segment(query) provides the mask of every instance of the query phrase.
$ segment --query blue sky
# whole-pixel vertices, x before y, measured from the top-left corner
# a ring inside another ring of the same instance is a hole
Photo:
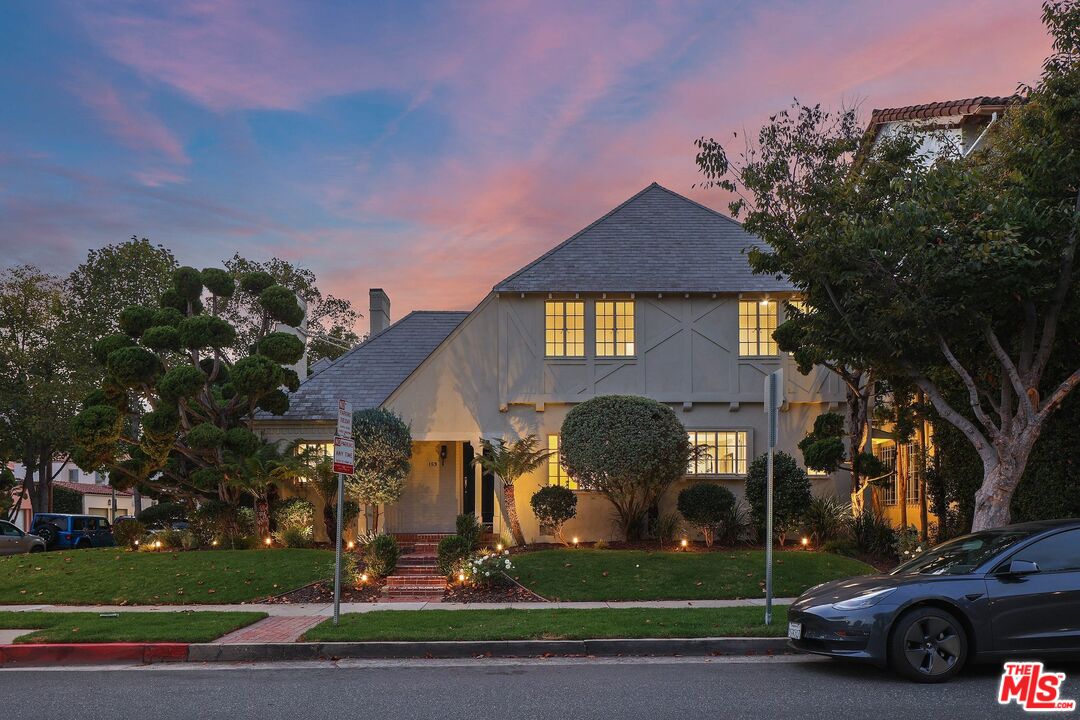
[[[67,273],[93,248],[138,234],[166,244],[186,263],[207,267],[237,252],[258,260],[275,254],[313,268],[325,288],[365,306],[368,286],[387,288],[396,318],[412,308],[469,309],[499,280],[654,180],[722,210],[723,196],[694,190],[693,139],[755,128],[793,98],[869,109],[1012,91],[1035,78],[1048,47],[1035,0],[911,0],[907,3],[763,0],[756,2],[460,2],[389,3],[204,0],[197,2],[78,2],[7,0],[0,5],[0,245],[4,264],[29,263]]]

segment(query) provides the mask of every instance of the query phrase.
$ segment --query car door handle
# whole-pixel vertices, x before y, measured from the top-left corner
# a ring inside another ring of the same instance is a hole
[[[965,599],[972,602],[977,600],[983,597],[984,593],[970,593],[965,595]]]

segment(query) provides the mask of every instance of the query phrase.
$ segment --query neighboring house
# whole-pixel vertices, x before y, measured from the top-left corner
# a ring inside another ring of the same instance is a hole
[[[823,369],[803,377],[770,337],[795,289],[785,280],[751,273],[744,250],[761,244],[735,221],[654,183],[498,284],[472,312],[416,311],[390,325],[389,300],[383,290],[372,289],[369,339],[326,366],[320,367],[290,396],[291,408],[282,418],[261,414],[255,424],[271,439],[330,444],[334,433],[338,398],[352,401],[354,408],[386,407],[400,414],[411,426],[415,444],[412,469],[402,500],[386,508],[386,529],[391,532],[452,532],[457,514],[474,513],[497,533],[506,527],[495,478],[483,476],[472,462],[483,438],[516,438],[532,433],[556,451],[561,423],[574,404],[602,394],[640,394],[671,405],[696,444],[710,446],[711,457],[696,464],[665,499],[661,512],[672,511],[678,490],[692,482],[718,481],[741,497],[748,461],[765,451],[764,376],[784,367],[787,397],[781,415],[780,448],[801,459],[796,446],[822,411],[840,408],[846,397],[838,379]],[[559,483],[578,490],[553,456],[547,466],[518,482],[516,496],[527,540],[548,540],[529,508],[529,497],[542,485]],[[612,537],[611,507],[600,495],[581,491],[577,517],[566,529],[584,540]],[[847,476],[815,477],[814,492],[847,495]]]
[[[873,110],[866,134],[871,146],[905,129],[913,129],[923,136],[921,148],[930,159],[945,152],[955,152],[966,155],[985,145],[990,137],[988,129],[1008,106],[1020,102],[1017,96],[984,96],[972,98],[943,101],[910,106]],[[897,527],[912,526],[923,531],[938,520],[929,510],[925,478],[926,461],[933,455],[932,428],[929,423],[923,423],[916,431],[910,442],[897,444],[889,425],[875,428],[872,441],[873,453],[892,470],[874,489],[874,503]]]
[[[114,491],[108,483],[108,474],[100,472],[85,472],[69,462],[57,460],[52,463],[50,471],[54,476],[53,486],[79,493],[82,497],[81,501],[82,505],[81,513],[96,515],[113,521],[116,517],[135,514],[135,498],[131,492],[123,491]],[[20,529],[27,530],[32,518],[32,513],[29,496],[24,496],[19,511],[13,521]],[[13,462],[10,467],[19,481],[25,476],[25,468],[20,464]],[[151,499],[143,497],[139,500],[143,509],[155,503]],[[13,494],[17,498],[19,486]]]

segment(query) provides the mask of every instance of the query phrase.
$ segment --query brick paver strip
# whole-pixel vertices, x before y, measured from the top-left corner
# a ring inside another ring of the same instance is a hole
[[[323,616],[271,616],[246,627],[232,632],[213,642],[217,644],[277,643],[297,641],[304,632],[325,620]]]

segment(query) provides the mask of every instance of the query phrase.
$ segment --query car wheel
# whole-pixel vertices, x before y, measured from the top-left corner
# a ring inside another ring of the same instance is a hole
[[[80,539],[75,545],[75,549],[88,549],[92,547],[91,542],[85,539]]]
[[[962,624],[953,614],[935,607],[921,607],[905,613],[895,624],[891,636],[889,653],[892,666],[896,671],[914,681],[926,683],[935,683],[948,681],[960,671],[966,661],[968,653],[968,641]]]
[[[42,552],[46,549],[41,545],[33,545],[30,549],[29,553],[33,553]]]
[[[37,535],[43,539],[47,548],[51,549],[55,544],[58,538],[59,528],[52,524],[44,524],[33,529],[33,534]]]

